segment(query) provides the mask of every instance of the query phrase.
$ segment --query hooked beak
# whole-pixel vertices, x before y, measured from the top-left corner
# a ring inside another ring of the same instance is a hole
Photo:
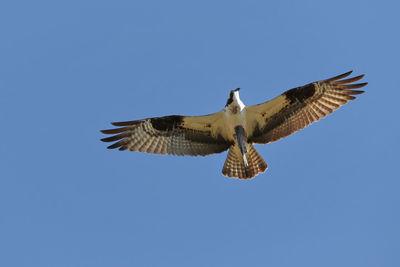
[[[240,90],[240,89],[241,88],[237,88],[232,91],[237,92]]]

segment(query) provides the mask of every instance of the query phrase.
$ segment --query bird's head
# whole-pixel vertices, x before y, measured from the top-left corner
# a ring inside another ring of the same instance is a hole
[[[236,102],[240,101],[239,94],[239,92],[240,88],[236,88],[236,89],[230,91],[230,93],[227,101],[226,106],[229,106],[232,102]]]

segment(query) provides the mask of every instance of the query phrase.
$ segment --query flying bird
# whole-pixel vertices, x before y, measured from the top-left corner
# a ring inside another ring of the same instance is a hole
[[[239,88],[231,91],[225,106],[221,111],[212,114],[201,116],[189,116],[175,115],[122,122],[113,122],[112,125],[120,127],[101,131],[105,134],[112,134],[113,136],[101,139],[105,142],[116,142],[107,148],[114,149],[136,151],[159,154],[202,156],[229,150],[222,172],[225,176],[246,179],[252,178],[260,173],[265,172],[268,166],[255,149],[253,144],[265,144],[279,140],[296,132],[324,117],[348,102],[355,99],[354,95],[360,94],[365,91],[355,90],[368,84],[366,83],[353,83],[362,79],[364,75],[348,78],[352,71],[331,78],[315,82],[299,87],[294,88],[269,101],[256,105],[245,106],[239,97]]]

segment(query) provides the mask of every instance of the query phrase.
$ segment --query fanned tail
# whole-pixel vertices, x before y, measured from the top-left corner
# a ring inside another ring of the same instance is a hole
[[[248,146],[250,147],[246,155],[247,161],[247,165],[246,167],[245,162],[240,152],[239,146],[235,145],[230,149],[222,171],[223,175],[230,177],[234,177],[242,179],[250,179],[259,174],[260,173],[265,172],[268,166],[256,150],[253,145]]]

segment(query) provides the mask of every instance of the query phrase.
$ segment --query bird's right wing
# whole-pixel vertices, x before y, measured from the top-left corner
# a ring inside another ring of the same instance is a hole
[[[351,84],[361,79],[365,76],[363,75],[342,80],[350,75],[351,71],[329,79],[311,83],[306,85],[289,90],[277,97],[271,100],[261,104],[246,107],[246,113],[248,124],[248,129],[253,129],[248,134],[248,141],[252,143],[267,143],[275,141],[287,136],[301,129],[331,113],[349,101],[356,98],[352,95],[357,95],[363,93],[363,91],[353,90],[364,86],[368,83]]]
[[[226,150],[231,146],[232,142],[224,139],[220,134],[222,111],[208,115],[202,116],[186,116],[176,115],[161,117],[149,118],[141,120],[122,122],[117,122],[111,123],[115,126],[121,126],[121,128],[100,131],[105,134],[117,134],[113,136],[101,139],[102,141],[107,142],[118,141],[107,148],[119,148],[119,150],[127,150],[144,152],[157,154],[190,155],[194,156],[199,155],[205,155],[222,152]]]

